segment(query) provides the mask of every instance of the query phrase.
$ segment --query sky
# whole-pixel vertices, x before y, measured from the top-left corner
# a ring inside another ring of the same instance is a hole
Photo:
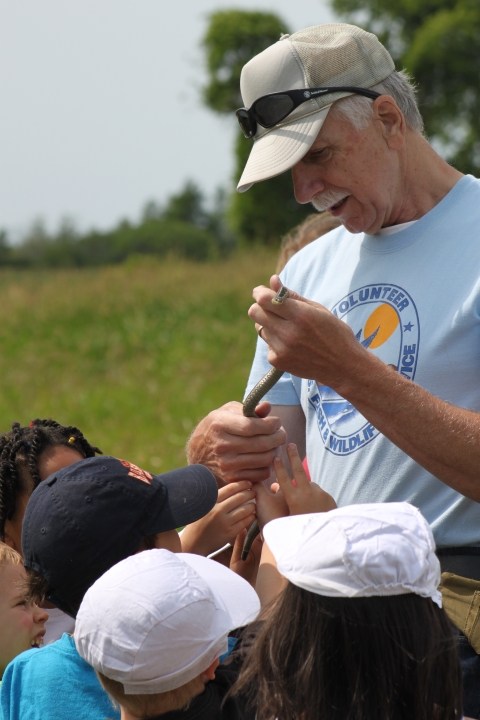
[[[201,105],[200,91],[206,77],[200,44],[211,11],[228,8],[273,11],[283,18],[293,32],[307,26],[336,20],[326,0],[77,0],[0,0],[0,228],[6,229],[13,242],[22,237],[35,219],[43,218],[49,230],[54,232],[63,218],[70,217],[80,230],[110,228],[123,219],[138,220],[143,206],[150,198],[161,202],[182,188],[187,179],[193,179],[210,198],[218,186],[232,187],[235,119],[219,117]]]

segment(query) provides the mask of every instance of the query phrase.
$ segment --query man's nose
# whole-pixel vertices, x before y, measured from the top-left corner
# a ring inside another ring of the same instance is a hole
[[[319,175],[318,168],[314,167],[310,167],[301,161],[291,169],[295,197],[298,203],[303,204],[310,202],[315,195],[324,191],[326,186]]]

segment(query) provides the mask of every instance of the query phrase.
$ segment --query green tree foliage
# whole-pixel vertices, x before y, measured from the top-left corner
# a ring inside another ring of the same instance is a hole
[[[22,242],[12,247],[5,231],[0,230],[0,266],[29,267],[83,267],[115,264],[123,262],[133,255],[154,255],[162,257],[169,255],[196,261],[214,260],[224,256],[233,248],[232,238],[225,226],[225,208],[224,195],[220,189],[215,196],[212,211],[207,210],[203,193],[192,181],[187,181],[183,189],[170,197],[164,205],[153,200],[147,202],[143,209],[140,224],[134,224],[123,219],[116,228],[106,232],[91,231],[81,236],[70,217],[62,219],[57,233],[50,235],[41,219],[35,220]]]
[[[167,221],[180,221],[190,223],[198,227],[205,228],[208,224],[208,214],[205,209],[204,204],[204,197],[202,191],[194,182],[190,180],[179,193],[171,196],[168,201],[165,209],[162,214],[163,219]]]
[[[217,113],[233,115],[234,111],[243,105],[240,93],[240,76],[242,68],[250,59],[278,40],[282,33],[288,32],[287,25],[276,15],[271,13],[230,10],[213,12],[203,41],[209,78],[203,94],[205,104]],[[245,193],[232,195],[227,213],[232,230],[246,243],[278,244],[281,236],[305,217],[312,210],[295,202],[290,173],[285,173],[280,176],[257,184]],[[246,140],[239,130],[236,140],[235,149],[235,181],[241,175],[252,146],[252,141]]]
[[[240,90],[240,76],[242,68],[250,59],[278,40],[281,34],[288,32],[286,25],[278,16],[272,13],[231,10],[221,10],[211,14],[208,27],[202,43],[205,50],[209,81],[204,90],[204,100],[207,106],[219,113],[232,113],[242,105]]]
[[[376,33],[387,46],[399,67],[405,67],[413,76],[418,84],[420,108],[425,121],[427,135],[438,142],[444,156],[463,172],[480,173],[480,0],[381,0],[332,0],[333,8],[351,20]]]

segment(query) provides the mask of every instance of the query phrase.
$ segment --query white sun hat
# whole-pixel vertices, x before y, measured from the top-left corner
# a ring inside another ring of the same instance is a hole
[[[324,87],[352,86],[368,89],[385,79],[395,70],[391,56],[375,35],[353,25],[337,23],[313,26],[290,35],[285,35],[277,42],[250,60],[243,68],[240,83],[242,97],[246,108],[250,108],[255,100],[265,95],[289,90]],[[237,187],[239,193],[248,190],[253,184],[281,174],[295,165],[308,151],[318,134],[331,106],[336,101],[353,93],[346,92],[324,95],[309,100],[298,107],[280,123],[269,129],[258,126],[252,150]]]
[[[152,549],[127,558],[110,569],[87,591],[77,616],[74,638],[78,652],[96,670],[123,685],[125,694],[154,694],[176,689],[202,673],[228,648],[228,633],[254,620],[260,609],[259,598],[249,583],[219,563],[197,555],[182,553],[176,554],[160,549]]]
[[[279,572],[295,585],[316,594],[332,597],[365,597],[398,595],[412,593],[431,599],[441,608],[441,595],[438,589],[441,576],[439,561],[435,554],[435,545],[431,529],[419,510],[405,502],[395,503],[379,503],[347,506],[327,512],[285,517],[271,521],[264,527],[264,537],[275,558]]]

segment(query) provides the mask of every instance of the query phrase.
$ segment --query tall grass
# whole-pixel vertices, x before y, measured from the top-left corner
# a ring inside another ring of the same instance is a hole
[[[78,270],[20,271],[4,270],[0,272],[0,431],[7,430],[14,419],[24,424],[36,417],[52,417],[65,424],[75,424],[106,453],[127,458],[157,473],[185,464],[184,445],[195,424],[212,409],[232,399],[241,400],[257,336],[247,314],[253,286],[267,281],[275,265],[275,253],[253,249],[249,254],[238,254],[225,261],[199,264],[176,259],[134,258],[122,266]]]

